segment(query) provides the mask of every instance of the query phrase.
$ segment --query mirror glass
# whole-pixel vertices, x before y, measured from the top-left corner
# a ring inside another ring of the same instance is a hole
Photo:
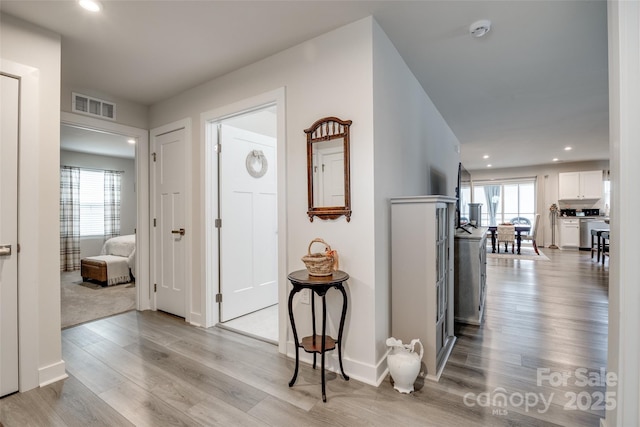
[[[344,205],[344,138],[334,140],[314,143],[312,147],[313,162],[314,206],[317,207],[340,206]]]
[[[322,219],[335,219],[343,215],[350,221],[351,210],[350,205],[349,170],[349,128],[352,121],[344,121],[334,117],[327,117],[316,122],[308,129],[304,131],[307,135],[308,178],[309,206],[308,214],[311,221],[316,216]]]

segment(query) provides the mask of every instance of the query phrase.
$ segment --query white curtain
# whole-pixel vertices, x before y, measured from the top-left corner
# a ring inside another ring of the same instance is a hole
[[[80,269],[80,204],[79,199],[80,177],[80,169],[66,166],[61,168],[60,189],[60,271],[71,271]]]
[[[120,235],[120,221],[121,199],[121,178],[122,172],[118,171],[108,171],[104,170],[104,230],[105,240]]]
[[[500,200],[500,195],[501,185],[485,185],[484,188],[485,196],[488,208],[489,221],[489,225],[497,225],[496,215],[497,211],[498,204]]]

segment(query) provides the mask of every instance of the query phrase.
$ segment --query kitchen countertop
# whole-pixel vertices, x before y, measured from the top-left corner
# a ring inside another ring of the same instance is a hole
[[[559,216],[560,219],[588,219],[601,220],[605,221],[609,220],[609,217],[601,216]]]

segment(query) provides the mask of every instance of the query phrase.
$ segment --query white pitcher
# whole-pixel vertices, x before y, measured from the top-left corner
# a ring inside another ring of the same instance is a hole
[[[386,345],[392,349],[387,357],[387,362],[391,377],[393,378],[395,389],[402,393],[410,393],[414,391],[414,383],[420,371],[422,357],[424,353],[424,349],[419,339],[413,339],[410,344],[403,344],[402,341],[391,337],[386,340]],[[419,354],[414,350],[415,344],[419,344],[420,348]]]

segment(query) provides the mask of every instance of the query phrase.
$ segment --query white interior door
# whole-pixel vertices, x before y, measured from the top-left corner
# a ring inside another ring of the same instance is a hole
[[[184,163],[185,141],[185,129],[180,129],[157,136],[154,141],[155,159],[154,165],[155,173],[155,262],[156,308],[181,317],[185,317],[186,281],[185,253],[187,240],[185,226],[185,178]]]
[[[276,139],[222,124],[220,128],[219,172],[220,216],[222,223],[220,230],[220,284],[222,296],[220,307],[220,320],[223,322],[272,305],[277,304],[277,214]]]
[[[345,206],[344,181],[344,157],[343,152],[325,154],[322,159],[323,177],[322,181],[323,185],[323,204],[321,206]]]
[[[17,232],[17,182],[19,95],[19,82],[17,78],[1,75],[0,98],[1,135],[0,144],[0,397],[18,391],[18,321]]]

